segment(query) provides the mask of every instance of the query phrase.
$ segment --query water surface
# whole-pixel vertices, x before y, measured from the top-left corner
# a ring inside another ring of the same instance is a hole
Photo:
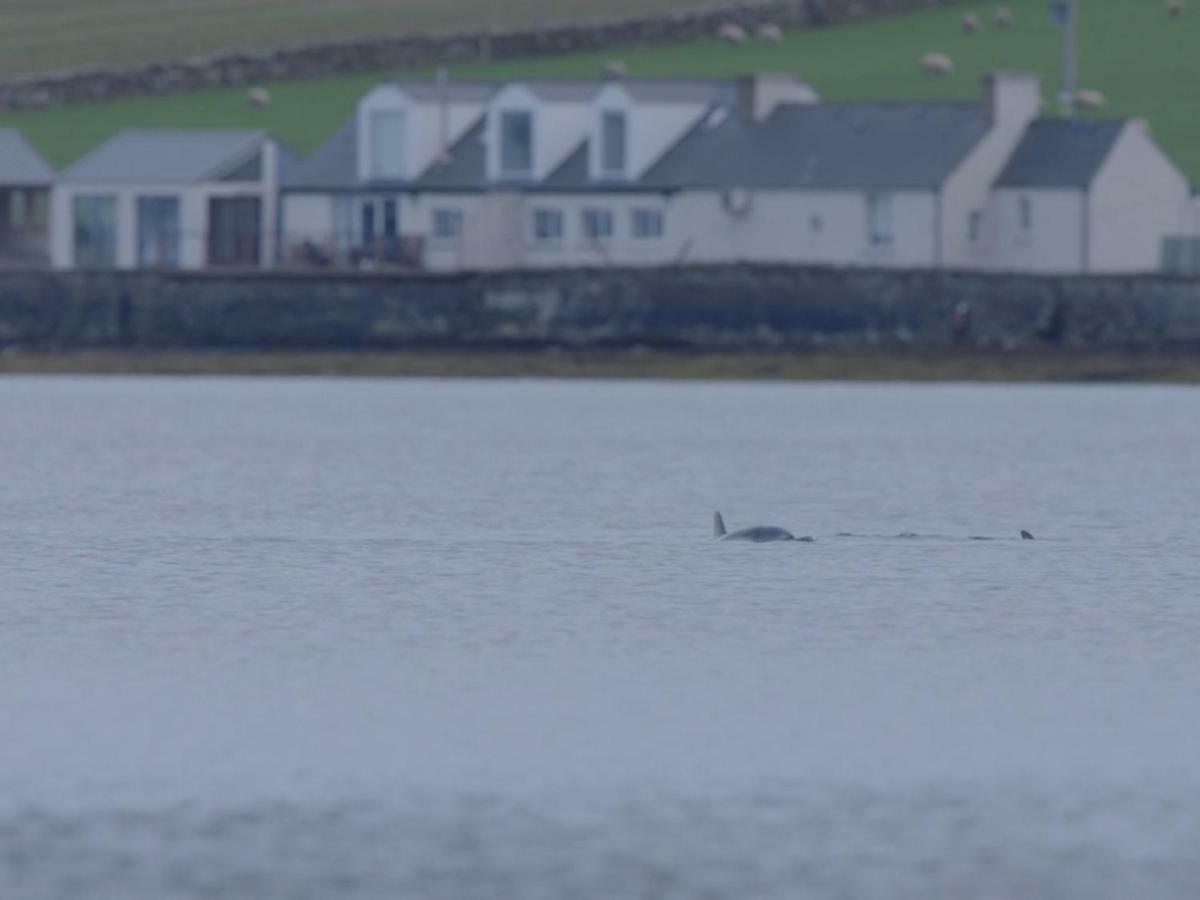
[[[1200,894],[1200,523],[1200,390],[1168,388],[262,380],[7,379],[0,381],[0,895],[6,898],[443,897],[1183,898]],[[816,544],[713,544],[712,509],[733,528],[770,523],[818,538]]]

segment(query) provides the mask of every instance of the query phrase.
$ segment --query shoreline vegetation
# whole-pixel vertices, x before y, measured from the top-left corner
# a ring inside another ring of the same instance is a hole
[[[1200,384],[1200,351],[1126,351],[1055,349],[992,350],[966,349],[885,349],[842,351],[758,351],[724,352],[649,349],[637,347],[624,349],[524,349],[361,351],[131,351],[127,350],[70,352],[8,350],[0,354],[0,375],[298,376],[369,377],[726,380],[789,381],[1037,382]]]

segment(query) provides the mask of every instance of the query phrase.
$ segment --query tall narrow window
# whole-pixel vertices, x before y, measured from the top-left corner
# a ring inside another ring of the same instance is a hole
[[[180,200],[177,196],[138,196],[137,205],[138,264],[143,267],[175,268],[180,265],[181,233]]]
[[[502,176],[511,177],[531,176],[533,169],[533,130],[532,113],[525,111],[503,111],[500,117],[500,168]]]
[[[982,224],[982,212],[978,210],[974,210],[970,212],[968,222],[968,239],[970,243],[974,244],[979,242],[981,236]]]
[[[1033,207],[1031,198],[1027,196],[1021,196],[1018,200],[1018,212],[1019,228],[1022,233],[1027,235],[1033,231]]]
[[[867,197],[868,236],[870,245],[878,247],[889,246],[893,243],[892,212],[891,196],[883,194],[878,194]]]
[[[432,211],[432,239],[440,241],[448,241],[453,240],[461,236],[463,228],[463,210],[448,208],[437,208]]]
[[[117,201],[114,195],[79,195],[73,198],[73,232],[75,265],[81,268],[114,268],[117,261]]]
[[[406,125],[404,112],[396,111],[378,111],[371,114],[370,121],[370,177],[378,179],[398,179],[404,177],[404,146]]]
[[[627,122],[625,113],[618,111],[607,111],[602,114],[601,123],[601,173],[606,176],[623,176],[626,171],[627,147]]]

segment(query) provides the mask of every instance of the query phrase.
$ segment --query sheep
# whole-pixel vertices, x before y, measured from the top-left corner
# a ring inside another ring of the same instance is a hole
[[[724,42],[733,45],[741,45],[745,43],[747,39],[746,31],[739,25],[730,22],[720,26],[717,33],[717,37]]]
[[[995,9],[992,19],[994,25],[1001,28],[1007,28],[1012,27],[1015,23],[1015,19],[1011,9],[1005,6],[1000,6]]]
[[[919,61],[921,69],[928,74],[936,76],[948,76],[954,72],[955,65],[952,59],[944,54],[931,52],[924,55]]]
[[[1106,104],[1106,99],[1102,93],[1096,90],[1088,89],[1077,91],[1075,98],[1076,105],[1081,109],[1093,110],[1103,108]]]
[[[610,78],[619,78],[628,75],[628,68],[623,60],[615,59],[606,61],[603,67],[603,76]]]
[[[259,108],[264,108],[270,105],[271,101],[271,96],[268,90],[262,87],[253,87],[247,91],[247,100],[252,107]]]
[[[979,16],[974,13],[967,13],[962,16],[961,23],[962,31],[967,34],[972,34],[980,30],[981,24]]]
[[[1177,17],[1181,15],[1183,11],[1183,0],[1167,0],[1166,7],[1168,14],[1173,17]]]
[[[759,39],[766,43],[777,45],[782,44],[784,36],[782,29],[777,25],[770,23],[766,23],[759,26],[757,30],[757,35]]]

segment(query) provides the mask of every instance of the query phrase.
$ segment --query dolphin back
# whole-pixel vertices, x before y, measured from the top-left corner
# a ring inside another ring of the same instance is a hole
[[[721,514],[719,511],[714,511],[713,526],[714,538],[718,539],[723,537],[727,534],[726,527]]]

